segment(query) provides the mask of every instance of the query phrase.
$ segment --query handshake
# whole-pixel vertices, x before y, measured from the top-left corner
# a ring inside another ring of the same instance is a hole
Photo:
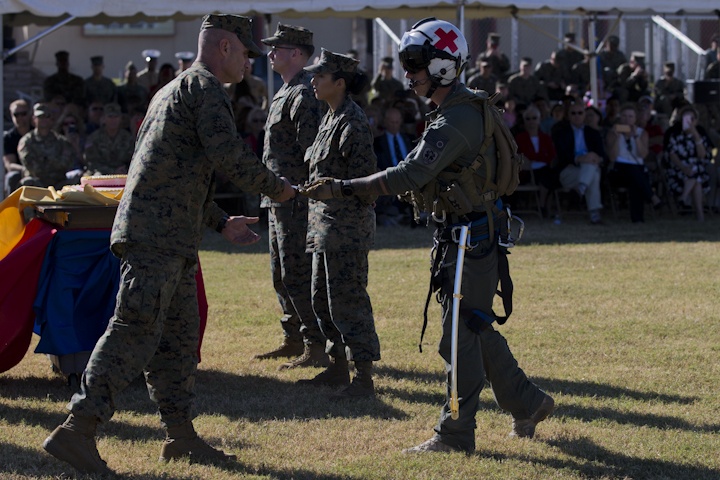
[[[349,182],[336,179],[329,177],[321,177],[311,182],[295,187],[298,193],[315,200],[325,200],[333,198],[344,198],[354,195],[353,189]]]

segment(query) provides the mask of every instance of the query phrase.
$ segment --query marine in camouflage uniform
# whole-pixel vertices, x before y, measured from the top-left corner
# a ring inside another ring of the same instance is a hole
[[[308,200],[302,196],[281,204],[264,195],[260,206],[268,209],[269,242],[272,280],[283,314],[281,321],[284,337],[282,345],[277,349],[254,357],[260,359],[296,356],[294,360],[282,365],[280,369],[302,366],[326,366],[325,341],[312,308],[309,283],[312,273],[312,254],[305,252],[305,235],[307,230]],[[285,177],[294,184],[304,184],[308,178],[308,166],[304,160],[305,151],[314,141],[322,114],[321,102],[316,99],[310,81],[311,75],[303,69],[314,52],[312,32],[302,27],[279,24],[274,36],[261,40],[264,44],[274,47],[268,54],[274,70],[280,74],[285,82],[273,98],[266,121],[263,152],[263,162],[270,170]]]
[[[327,352],[331,358],[331,366],[314,378],[303,382],[318,385],[342,386],[349,384],[348,361],[354,361],[357,373],[352,382],[336,398],[346,398],[375,395],[372,377],[372,362],[380,359],[380,344],[376,333],[371,303],[366,289],[368,278],[368,253],[374,242],[376,223],[373,205],[376,195],[310,200],[306,250],[313,253],[312,278],[312,305],[327,341]],[[314,142],[304,156],[309,165],[309,178],[311,182],[323,177],[348,178],[362,177],[375,172],[377,163],[373,147],[373,138],[366,115],[348,94],[358,92],[362,85],[356,81],[358,61],[351,57],[323,50],[319,64],[304,68],[317,76],[312,80],[318,90],[317,77],[322,77],[325,83],[340,77],[345,79],[344,97],[325,114]]]
[[[50,108],[44,104],[35,104],[33,114],[37,126],[21,138],[18,145],[18,157],[24,168],[22,173],[23,177],[20,181],[20,186],[30,186],[45,187],[52,186],[59,188],[70,183],[66,176],[66,172],[71,171],[76,161],[76,154],[73,146],[64,136],[52,130],[53,120]]]
[[[499,255],[498,235],[489,233],[486,205],[482,203],[461,215],[445,210],[443,220],[437,222],[433,286],[442,307],[442,336],[438,351],[445,361],[448,378],[447,396],[433,438],[404,452],[409,453],[436,451],[473,451],[475,446],[475,416],[480,404],[479,395],[486,381],[490,383],[498,405],[513,416],[512,436],[533,437],[537,423],[545,419],[553,410],[554,400],[530,381],[519,367],[504,338],[491,324],[496,320],[492,307],[499,279],[498,267]],[[416,147],[396,166],[371,176],[349,180],[328,179],[317,189],[311,185],[301,192],[313,198],[341,198],[379,194],[401,194],[411,191],[429,195],[430,203],[438,198],[433,186],[438,179],[457,172],[475,162],[484,140],[484,122],[481,96],[487,99],[487,93],[476,95],[457,80],[466,61],[467,45],[460,31],[451,24],[431,18],[419,22],[401,39],[400,58],[411,87],[417,94],[431,99],[438,107],[431,115],[431,121]],[[466,250],[463,268],[458,334],[457,387],[460,413],[455,421],[451,418],[450,401],[452,314],[454,278],[458,248],[455,238],[461,225],[469,225],[471,249]],[[476,173],[472,188],[486,184],[482,166]],[[494,176],[494,148],[486,152],[485,158],[492,162],[490,174]],[[493,225],[499,225],[499,219],[493,214]]]
[[[96,101],[105,104],[113,103],[117,101],[117,87],[110,78],[103,76],[104,68],[104,60],[102,56],[93,56],[91,59],[91,66],[93,71],[93,75],[86,78],[84,82],[85,92],[85,97],[88,104]]]
[[[43,86],[43,94],[44,100],[50,102],[56,95],[62,95],[68,103],[73,103],[80,106],[85,106],[84,87],[84,82],[82,77],[69,72],[69,53],[66,51],[59,51],[55,53],[56,60],[57,72],[44,79]]]
[[[87,170],[90,175],[97,174],[103,175],[110,174],[122,174],[127,172],[133,154],[135,141],[132,134],[127,130],[120,128],[121,114],[121,109],[118,104],[112,103],[105,105],[103,114],[104,126],[90,134],[85,142],[84,155]]]
[[[108,421],[113,414],[115,396],[143,371],[150,395],[158,406],[161,422],[168,433],[159,458],[165,460],[185,456],[223,460],[231,457],[205,443],[196,434],[192,424],[195,377],[198,360],[199,317],[195,277],[199,244],[207,226],[215,227],[227,239],[241,244],[256,241],[258,237],[247,229],[245,217],[229,217],[212,201],[214,172],[218,170],[245,191],[267,194],[282,200],[292,196],[292,185],[266,168],[237,135],[230,101],[221,83],[242,80],[243,65],[249,62],[248,55],[258,56],[262,53],[252,40],[251,19],[239,16],[211,14],[203,18],[199,43],[202,47],[197,62],[154,97],[140,131],[124,194],[117,212],[111,235],[111,249],[121,260],[121,281],[114,314],[105,333],[97,343],[82,378],[81,391],[74,395],[68,407],[73,414],[47,438],[44,446],[47,451],[84,472],[106,473],[108,469],[95,448],[94,435],[97,423]]]

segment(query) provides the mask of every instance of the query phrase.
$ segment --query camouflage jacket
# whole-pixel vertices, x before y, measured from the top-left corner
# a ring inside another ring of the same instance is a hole
[[[134,138],[130,132],[122,129],[117,132],[116,136],[112,139],[102,128],[90,134],[85,143],[84,156],[88,171],[92,174],[94,173],[105,174],[115,174],[121,171],[126,172],[132,158],[134,146]]]
[[[377,162],[373,147],[373,138],[365,112],[349,97],[344,102],[335,112],[329,110],[323,118],[315,141],[307,151],[305,157],[309,165],[309,181],[322,177],[331,177],[339,179],[359,178],[375,173]],[[309,201],[309,212],[306,251],[311,252],[369,250],[374,242],[375,226],[375,213],[372,205],[376,197],[365,197],[353,196],[347,198]]]
[[[195,259],[205,226],[215,227],[224,213],[212,200],[214,188],[214,173],[217,169],[230,181],[246,192],[279,195],[285,187],[279,177],[266,168],[237,134],[231,103],[220,82],[204,64],[198,62],[159,91],[153,98],[140,129],[123,196],[117,212],[111,236],[111,244],[134,243],[160,247],[170,252]]]
[[[289,83],[283,85],[274,97],[270,106],[265,127],[263,154],[263,163],[272,171],[287,178],[294,185],[305,183],[308,178],[308,167],[304,160],[305,152],[315,139],[322,114],[323,107],[321,102],[316,99],[310,84],[311,75],[302,69]],[[264,196],[261,203],[262,207],[292,206],[292,200],[284,203],[273,202],[270,198]]]
[[[65,173],[72,169],[76,161],[75,151],[72,145],[64,136],[52,131],[46,137],[41,137],[35,128],[23,136],[18,145],[18,157],[24,168],[24,176],[36,177],[45,186],[60,186],[67,181]]]

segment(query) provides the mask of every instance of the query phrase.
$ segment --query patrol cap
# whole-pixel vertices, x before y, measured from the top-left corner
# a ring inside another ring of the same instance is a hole
[[[147,49],[142,51],[142,55],[148,63],[150,60],[159,58],[161,56],[161,52],[159,50],[153,49]]]
[[[633,51],[631,54],[631,58],[632,58],[638,61],[644,61],[645,57],[645,53],[640,51]]]
[[[310,56],[314,53],[313,36],[313,32],[303,27],[289,25],[278,23],[277,29],[273,36],[261,40],[263,44],[272,46],[281,45],[290,45],[306,47]]]
[[[69,53],[64,50],[60,50],[62,51],[58,51],[55,53],[55,57],[57,61],[67,61],[69,58]]]
[[[103,114],[106,116],[117,116],[121,115],[121,108],[119,104],[115,103],[108,103],[110,104],[106,104],[103,108]]]
[[[488,39],[494,44],[498,44],[500,40],[501,36],[497,33],[491,33],[488,35]]]
[[[192,61],[195,57],[195,53],[191,51],[184,51],[180,52],[176,52],[175,54],[175,58],[184,62],[188,62]]]
[[[567,32],[566,34],[565,32],[564,39],[565,39],[571,42],[573,42],[575,41],[576,35],[574,32]]]
[[[33,107],[33,116],[38,117],[47,116],[51,116],[52,112],[50,108],[47,104],[43,103],[36,103]]]
[[[619,45],[620,40],[618,36],[614,35],[612,35],[608,37],[608,43],[615,45]]]
[[[319,62],[310,66],[304,67],[304,69],[310,73],[334,73],[338,72],[353,73],[357,72],[359,61],[349,56],[331,52],[323,48],[321,54]]]
[[[201,26],[201,30],[216,28],[224,30],[235,34],[250,52],[249,55],[252,59],[263,55],[262,51],[254,42],[252,36],[252,20],[248,17],[238,15],[224,14],[206,14],[203,18]]]
[[[393,57],[386,56],[381,59],[381,63],[388,68],[393,68],[393,65],[394,61]]]
[[[104,64],[104,61],[103,56],[94,56],[90,58],[92,67],[93,66],[100,66]]]
[[[675,63],[673,62],[665,62],[664,64],[664,68],[670,70],[675,70]]]

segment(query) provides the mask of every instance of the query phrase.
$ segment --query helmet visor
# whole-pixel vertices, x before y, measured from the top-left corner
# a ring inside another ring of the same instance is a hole
[[[417,73],[427,68],[432,58],[429,45],[408,45],[399,52],[399,58],[404,70],[412,74]]]

